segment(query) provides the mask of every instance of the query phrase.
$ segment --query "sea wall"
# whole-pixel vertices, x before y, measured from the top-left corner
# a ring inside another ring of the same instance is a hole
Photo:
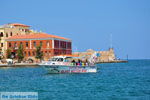
[[[111,62],[116,60],[116,55],[115,57],[114,49],[112,48],[107,49],[109,50],[103,51],[95,51],[91,49],[86,50],[88,51],[82,52],[74,52],[73,54],[77,55],[83,59],[87,59],[91,57],[92,54],[96,52],[100,54],[100,55],[97,60],[97,62]]]

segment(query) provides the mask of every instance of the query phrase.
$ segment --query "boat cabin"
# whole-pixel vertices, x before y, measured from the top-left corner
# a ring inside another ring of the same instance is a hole
[[[71,58],[72,60],[72,57],[62,56],[57,56],[53,57],[47,61],[58,62],[69,62],[70,60]]]

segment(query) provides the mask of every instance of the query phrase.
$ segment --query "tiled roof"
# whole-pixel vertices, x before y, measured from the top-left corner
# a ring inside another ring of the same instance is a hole
[[[14,39],[40,39],[43,38],[41,39],[46,38],[54,38],[66,40],[71,40],[63,37],[62,37],[54,35],[52,35],[45,33],[33,33],[35,34],[23,35],[16,35],[9,38],[8,37],[8,41],[10,38],[11,40]]]
[[[58,56],[63,56],[74,57],[79,57],[79,55],[73,54],[63,54],[65,55],[60,55]]]
[[[24,24],[16,23],[10,23],[10,25],[17,26],[30,27],[30,26]]]

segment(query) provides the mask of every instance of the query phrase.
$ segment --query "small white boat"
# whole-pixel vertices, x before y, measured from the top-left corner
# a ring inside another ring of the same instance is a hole
[[[73,58],[69,56],[56,56],[52,58],[48,61],[44,62],[43,62],[40,64],[38,65],[44,67],[48,72],[49,73],[96,73],[97,71],[97,66],[86,63],[81,63],[80,61],[80,63],[68,61],[70,60],[67,60]]]

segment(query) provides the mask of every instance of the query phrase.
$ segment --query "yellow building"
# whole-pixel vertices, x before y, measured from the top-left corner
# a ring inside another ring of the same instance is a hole
[[[18,23],[8,23],[10,24],[1,25],[0,28],[0,56],[1,58],[5,58],[6,56],[7,44],[6,39],[9,37],[16,35],[30,34],[33,33],[31,34],[35,33],[32,31],[31,33],[30,26]]]

